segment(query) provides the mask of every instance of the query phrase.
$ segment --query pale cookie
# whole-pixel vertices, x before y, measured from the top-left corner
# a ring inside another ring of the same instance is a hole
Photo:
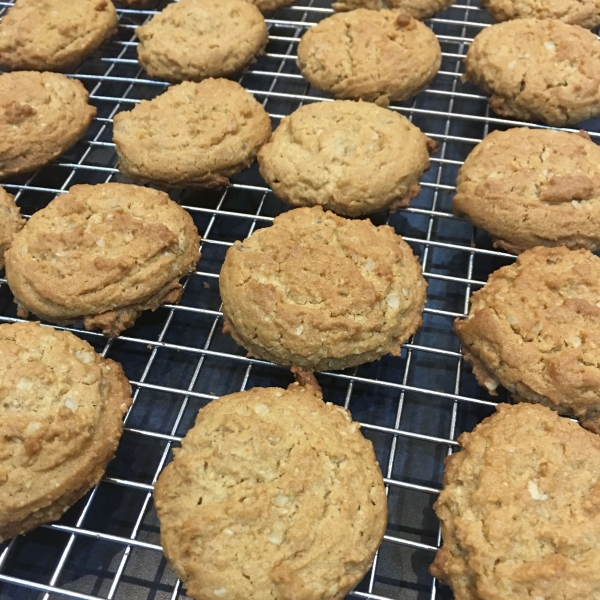
[[[151,101],[143,101],[132,110],[119,113],[114,117],[114,140],[119,158],[119,168],[124,175],[133,179],[170,187],[218,187],[227,185],[231,177],[252,164],[261,145],[267,141],[271,133],[270,118],[260,103],[237,83],[223,79],[209,79],[199,83],[186,82],[169,88],[165,93]]]
[[[115,7],[110,0],[16,0],[15,5],[6,12],[0,23],[0,70],[11,70],[67,71],[73,69],[85,58],[99,47],[117,31],[117,16]]]
[[[0,324],[0,479],[0,539],[6,539],[26,532],[41,524],[58,520],[64,512],[100,481],[107,464],[113,457],[123,430],[123,416],[131,404],[131,388],[119,364],[96,353],[88,343],[65,331],[58,331],[32,323]]]
[[[479,424],[472,433],[463,433],[458,440],[463,450],[447,458],[443,489],[434,507],[441,521],[443,545],[430,569],[432,574],[451,586],[456,600],[568,600],[595,599],[600,597],[600,486],[600,438],[543,407],[521,404],[515,406],[500,404],[496,413]]]
[[[600,0],[481,0],[481,5],[498,21],[503,21],[522,18],[558,19],[569,24],[577,25],[587,28],[592,29],[600,25]]]
[[[292,384],[287,390],[279,388],[256,388],[222,397],[199,411],[195,425],[182,441],[182,448],[174,451],[176,459],[162,472],[155,486],[154,499],[160,521],[162,546],[172,568],[186,585],[188,595],[198,600],[288,600],[303,599],[340,600],[361,580],[370,567],[386,528],[387,506],[384,484],[371,442],[365,439],[348,411],[323,401],[319,389]]]
[[[419,328],[426,295],[426,286],[419,263],[411,249],[390,226],[376,227],[368,220],[349,220],[317,207],[294,209],[275,218],[271,227],[257,230],[243,242],[237,241],[227,252],[219,280],[225,329],[252,356],[286,366],[297,366],[311,370],[345,369],[378,359],[390,352],[399,356],[401,344]]]
[[[96,114],[96,108],[88,104],[88,92],[80,82],[60,74],[28,71],[0,74],[0,179],[18,173],[31,171],[43,166],[69,149],[80,139]]]
[[[70,324],[82,319],[87,329],[101,329],[104,334],[111,337],[132,326],[142,311],[156,309],[163,304],[177,302],[184,291],[178,280],[193,271],[199,258],[199,236],[191,216],[162,192],[134,185],[107,183],[96,185],[76,185],[66,194],[58,196],[45,208],[34,214],[14,239],[11,248],[5,253],[7,281],[19,307],[18,314],[25,317],[29,311],[42,318],[58,324]]]
[[[320,205],[339,214],[356,216],[386,209],[393,210],[406,206],[420,191],[418,183],[423,172],[429,168],[429,149],[437,145],[402,115],[369,103],[346,101],[333,101],[306,105],[284,118],[268,142],[259,151],[258,158],[261,174],[279,198],[294,206],[309,206]]]
[[[398,9],[402,12],[420,20],[426,19],[438,12],[447,9],[454,4],[455,0],[338,0],[332,3],[332,7],[337,11],[348,11],[363,8],[374,10],[389,9]]]
[[[169,5],[146,24],[135,29],[140,42],[137,49],[139,62],[150,75],[172,82],[179,82],[187,80],[198,81],[211,77],[224,77],[242,70],[258,55],[263,53],[268,39],[268,33],[265,21],[258,8],[246,0],[182,0]]]
[[[600,148],[584,133],[574,134],[553,130],[514,128],[504,132],[496,131],[487,136],[471,153],[459,171],[457,179],[457,192],[454,198],[454,212],[492,235],[495,246],[516,253],[535,246],[553,246],[562,245],[572,248],[587,248],[593,251],[600,248]]]
[[[600,259],[587,250],[569,250],[563,247],[551,248],[537,247],[520,254],[516,262],[491,274],[485,287],[472,295],[468,318],[455,320],[454,329],[461,341],[464,357],[473,367],[473,371],[479,383],[495,395],[499,384],[508,389],[515,400],[541,403],[556,410],[561,414],[578,418],[583,426],[600,434],[600,367],[598,363],[600,344]]]
[[[8,193],[2,188],[0,188],[0,269],[4,269],[4,253],[10,246],[14,236],[23,226],[25,222],[21,217],[19,210],[15,203],[14,196]]]
[[[540,121],[557,127],[581,121],[600,114],[600,40],[592,33],[580,27],[553,20],[520,19],[498,24],[484,29],[476,36],[467,53],[465,78],[482,88],[486,93],[491,94],[490,107],[500,115],[528,121]]]
[[[386,106],[389,102],[403,100],[415,95],[427,86],[437,73],[441,63],[441,48],[434,33],[422,23],[396,10],[375,11],[366,9],[358,9],[350,12],[334,14],[308,30],[301,38],[298,48],[298,65],[302,74],[314,87],[331,93],[335,98],[360,99]]]

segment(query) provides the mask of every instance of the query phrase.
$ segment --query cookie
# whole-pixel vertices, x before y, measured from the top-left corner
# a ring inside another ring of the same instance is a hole
[[[286,7],[291,5],[297,0],[247,0],[256,6],[262,13],[273,11],[279,8]]]
[[[473,371],[479,383],[495,395],[499,384],[508,389],[515,400],[541,403],[565,415],[578,418],[583,426],[600,434],[600,369],[597,358],[600,346],[600,259],[587,250],[572,250],[562,247],[553,248],[537,247],[522,253],[514,264],[502,268],[491,274],[484,288],[472,295],[468,318],[455,320],[454,329],[461,341],[464,357],[473,367]]]
[[[592,29],[600,25],[600,0],[546,0],[542,2],[535,0],[481,0],[481,5],[493,16],[496,21],[503,21],[522,18],[553,19],[558,19],[566,23]]]
[[[467,53],[465,79],[474,83],[491,95],[490,106],[499,115],[527,121],[538,121],[554,126],[561,126],[581,121],[600,114],[600,40],[592,33],[582,28],[555,20],[520,19],[498,24],[484,29],[476,36]]]
[[[119,364],[96,353],[90,345],[69,332],[59,331],[33,323],[17,323],[0,325],[0,466],[0,539],[6,539],[28,531],[41,524],[58,520],[66,510],[101,480],[107,464],[114,456],[123,428],[122,418],[131,403],[131,388]]]
[[[418,21],[397,10],[376,11],[365,9],[358,9],[345,13],[334,14],[308,30],[301,38],[298,48],[298,65],[303,76],[316,88],[329,92],[336,98],[372,101],[385,107],[389,102],[403,100],[415,95],[427,86],[439,70],[441,62],[441,49],[434,32]]]
[[[58,196],[45,208],[33,215],[22,230],[14,238],[11,248],[5,253],[7,282],[19,307],[18,314],[24,317],[30,312],[53,323],[70,324],[83,319],[86,329],[101,329],[104,334],[111,337],[132,326],[142,310],[156,310],[161,304],[178,302],[183,291],[180,279],[194,270],[199,257],[200,238],[190,215],[162,192],[133,185],[107,183],[96,185],[75,185],[67,194]]]
[[[373,10],[390,9],[398,9],[402,12],[420,20],[429,18],[438,12],[449,8],[456,0],[338,0],[331,5],[335,10],[340,12],[354,10],[360,8],[364,8]]]
[[[72,70],[85,58],[117,32],[117,16],[115,7],[110,0],[16,0],[15,5],[5,13],[0,24],[0,70],[13,70],[62,71]]]
[[[96,114],[96,109],[88,103],[88,92],[80,82],[60,74],[24,71],[0,74],[0,178],[23,172],[32,171],[46,164],[73,146],[82,136]]]
[[[120,170],[125,176],[145,182],[171,187],[218,187],[227,185],[231,177],[252,164],[261,145],[267,141],[271,133],[270,118],[260,103],[237,83],[223,79],[209,79],[199,83],[186,82],[169,88],[165,93],[151,101],[142,101],[133,110],[121,112],[115,116],[113,129]]]
[[[407,205],[419,192],[419,178],[429,167],[429,149],[436,145],[402,115],[369,103],[346,101],[333,101],[305,105],[283,120],[270,139],[259,151],[258,158],[261,174],[279,198],[294,206],[308,206],[319,205],[343,215],[356,216],[386,209],[394,210]]]
[[[295,383],[288,388],[256,388],[222,397],[200,410],[193,428],[185,436],[173,462],[163,470],[154,488],[154,500],[160,521],[163,550],[173,570],[185,583],[188,595],[198,600],[301,599],[340,600],[363,578],[384,535],[387,519],[387,505],[384,485],[371,442],[365,439],[348,411],[323,401],[317,389]]]
[[[479,424],[472,433],[463,433],[458,440],[462,450],[446,459],[443,490],[434,506],[442,525],[443,545],[430,569],[432,574],[451,586],[456,600],[571,600],[598,598],[600,593],[600,576],[596,567],[600,559],[599,541],[600,535],[600,438],[543,407],[524,404],[513,406],[500,404],[496,413]]]
[[[256,6],[243,0],[182,0],[169,5],[146,24],[135,29],[140,42],[137,49],[139,62],[150,75],[172,82],[179,82],[187,80],[198,81],[211,77],[224,77],[241,71],[258,55],[263,53],[268,39],[268,32],[264,18]]]
[[[0,269],[4,269],[4,253],[11,244],[14,236],[23,226],[25,222],[21,217],[19,210],[15,203],[14,196],[13,196],[0,187]]]
[[[297,366],[311,370],[345,369],[378,359],[389,352],[399,356],[401,344],[419,328],[426,295],[426,286],[419,263],[411,249],[390,226],[375,227],[370,221],[349,220],[317,207],[294,209],[275,218],[271,227],[257,230],[247,240],[235,242],[227,252],[219,279],[225,330],[252,356],[286,366]]]
[[[458,173],[453,211],[492,235],[495,246],[516,253],[535,246],[553,246],[562,245],[572,248],[587,248],[593,251],[600,248],[600,148],[584,133],[578,134],[542,129],[513,128],[506,131],[496,131],[487,136],[470,154]]]

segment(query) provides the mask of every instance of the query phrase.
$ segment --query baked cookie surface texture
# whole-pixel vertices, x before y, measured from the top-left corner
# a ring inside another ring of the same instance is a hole
[[[397,9],[415,18],[420,20],[428,18],[440,11],[447,9],[453,4],[455,0],[336,0],[332,6],[337,11],[348,11],[363,8],[374,10],[389,9]]]
[[[366,440],[346,409],[324,402],[313,388],[293,384],[288,388],[256,388],[217,399],[199,411],[194,427],[188,432],[172,463],[161,473],[153,494],[160,521],[162,546],[172,568],[185,583],[188,595],[199,600],[213,600],[216,596],[233,600],[290,600],[301,598],[340,600],[363,578],[384,535],[387,519],[387,501],[381,473],[370,441]]]
[[[537,247],[520,254],[515,263],[502,268],[491,274],[485,286],[471,296],[471,305],[467,318],[455,320],[454,329],[461,341],[464,357],[471,365],[479,383],[494,394],[499,384],[508,389],[515,400],[541,403],[565,415],[578,418],[583,426],[600,434],[600,369],[597,358],[600,341],[600,259],[587,250],[572,250],[562,247],[553,248]]]
[[[287,366],[297,366],[312,370],[341,369],[375,360],[390,352],[398,355],[402,343],[419,328],[426,294],[426,286],[419,263],[411,249],[390,226],[375,227],[370,221],[349,220],[314,207],[294,209],[275,218],[271,227],[257,230],[246,240],[236,242],[227,252],[219,280],[226,331],[253,356]]]
[[[132,110],[119,113],[114,117],[114,140],[119,158],[119,168],[125,176],[145,182],[170,187],[219,187],[229,184],[229,178],[252,164],[261,145],[272,135],[270,118],[260,103],[237,83],[224,79],[208,79],[199,83],[187,82],[171,87],[164,93],[151,101],[142,101]]]
[[[587,248],[594,251],[600,248],[600,149],[587,135],[540,129],[512,128],[506,131],[493,131],[469,154],[457,177],[457,192],[454,198],[454,212],[492,235],[495,246],[516,253],[535,246],[553,246],[562,245],[572,248]]]
[[[500,404],[496,413],[479,424],[472,433],[463,433],[458,440],[462,450],[446,459],[443,489],[434,507],[442,523],[443,544],[431,568],[431,573],[452,587],[456,600],[516,600],[529,599],[564,600],[595,599],[600,597],[600,574],[597,567],[600,561],[600,438],[544,407],[525,404],[510,405]]]
[[[419,192],[419,178],[429,167],[429,149],[436,145],[407,119],[399,114],[369,103],[346,101],[333,101],[306,105],[284,118],[267,143],[260,150],[258,156],[261,174],[279,198],[294,206],[307,206],[320,205],[339,214],[356,216],[386,209],[394,210],[407,205]]]
[[[14,236],[23,226],[25,222],[21,217],[19,209],[16,205],[13,195],[9,194],[2,188],[0,188],[0,269],[4,268],[4,253],[10,245]]]
[[[245,68],[255,56],[263,53],[268,39],[268,33],[265,21],[258,8],[246,0],[182,0],[169,5],[146,24],[135,29],[140,42],[137,49],[139,61],[149,74],[171,82],[179,82],[187,80],[198,81],[207,78],[231,75]]]
[[[500,115],[527,121],[538,121],[554,126],[562,126],[578,122],[600,114],[600,40],[593,33],[575,25],[569,25],[558,20],[519,19],[498,24],[484,29],[476,36],[467,53],[465,78],[478,86],[491,96],[490,107]]]
[[[34,214],[14,239],[11,248],[5,253],[7,280],[23,317],[29,312],[54,323],[69,324],[83,318],[86,329],[101,329],[105,335],[114,336],[132,325],[143,310],[154,310],[164,303],[174,303],[180,299],[183,289],[179,281],[183,276],[193,271],[199,258],[199,237],[191,216],[162,192],[138,186],[113,183],[94,185],[76,185],[66,194],[58,196],[45,208]]]
[[[88,92],[80,82],[57,73],[39,73],[31,71],[0,74],[0,178],[34,170],[46,164],[73,146],[82,136],[96,114],[96,108],[88,104]]]
[[[89,344],[68,332],[58,331],[33,323],[0,324],[0,433],[0,539],[6,539],[30,530],[41,524],[55,521],[102,478],[107,464],[113,457],[123,430],[122,419],[131,402],[131,389],[120,365],[97,354]]]
[[[438,72],[441,62],[441,48],[435,35],[427,26],[407,15],[396,10],[375,11],[367,9],[357,9],[349,12],[334,14],[308,30],[301,38],[298,48],[298,65],[302,74],[314,87],[328,92],[338,99],[361,99],[385,106],[392,101],[404,100],[416,94],[426,87]]]
[[[16,0],[15,6],[9,8],[0,22],[0,70],[13,70],[64,71],[75,68],[81,61],[99,47],[117,31],[117,16],[115,7],[110,0]]]

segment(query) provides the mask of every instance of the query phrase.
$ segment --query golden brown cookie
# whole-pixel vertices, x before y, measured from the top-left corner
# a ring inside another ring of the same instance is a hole
[[[536,246],[553,246],[562,245],[572,248],[587,248],[593,251],[600,248],[600,149],[585,133],[575,134],[559,131],[540,129],[514,128],[505,131],[496,131],[487,136],[468,156],[457,177],[457,192],[454,198],[454,213],[465,217],[478,227],[489,232],[494,239],[494,245],[515,253]]]
[[[335,10],[340,12],[354,10],[360,8],[364,8],[373,10],[390,9],[397,9],[415,18],[420,20],[428,18],[440,11],[445,10],[454,4],[455,0],[336,0],[332,5]]]
[[[432,574],[451,586],[456,600],[580,600],[600,597],[600,573],[596,567],[600,560],[600,438],[541,406],[500,404],[496,413],[479,424],[472,433],[463,433],[458,440],[463,450],[447,458],[443,489],[435,505],[436,512],[442,523],[443,545],[430,569]]]
[[[30,530],[41,524],[58,520],[66,510],[101,480],[107,464],[114,456],[123,428],[122,418],[131,404],[131,389],[120,365],[97,354],[89,344],[70,333],[31,323],[1,324],[0,327],[0,503],[0,539],[6,539]]]
[[[320,207],[294,209],[275,218],[271,227],[257,230],[246,240],[237,242],[228,250],[219,279],[226,331],[253,356],[287,366],[297,366],[311,370],[343,369],[378,359],[390,352],[398,356],[402,343],[419,328],[426,295],[426,286],[419,263],[411,249],[390,226],[375,227],[370,221],[349,220],[325,211]]]
[[[441,48],[434,33],[422,23],[397,10],[374,11],[366,9],[358,9],[345,13],[334,14],[308,30],[301,38],[298,48],[298,65],[302,74],[314,87],[329,92],[336,98],[372,101],[386,107],[390,101],[404,100],[416,94],[426,87],[438,72],[441,62]]]
[[[26,71],[0,74],[0,179],[19,173],[34,170],[46,164],[73,146],[84,133],[96,114],[96,108],[88,104],[88,92],[80,82],[60,74]]]
[[[66,194],[58,196],[45,208],[34,214],[14,239],[11,248],[5,253],[7,281],[19,307],[19,315],[26,316],[29,311],[42,318],[58,324],[71,324],[82,318],[87,329],[101,329],[104,334],[111,337],[132,326],[141,312],[155,309],[163,304],[178,302],[183,291],[180,279],[194,270],[199,257],[200,238],[190,215],[162,192],[134,185],[107,183],[96,185],[76,185]]]
[[[273,11],[279,8],[286,7],[291,5],[297,0],[246,0],[248,1],[256,6],[262,13]]]
[[[19,209],[15,203],[14,196],[8,193],[2,188],[0,188],[0,269],[4,269],[4,253],[11,244],[14,236],[23,226],[25,222],[21,217]]]
[[[386,209],[394,210],[406,206],[419,192],[419,178],[429,167],[429,149],[436,145],[402,115],[369,103],[346,101],[333,101],[306,105],[284,118],[267,143],[259,151],[258,158],[261,174],[279,198],[294,206],[311,206],[318,205],[342,215],[356,216]]]
[[[117,31],[117,16],[115,8],[110,0],[16,0],[15,5],[6,12],[0,24],[0,70],[68,71],[74,68],[85,58],[100,46]]]
[[[211,77],[224,77],[241,71],[258,55],[263,54],[268,38],[268,33],[265,21],[258,8],[246,0],[182,0],[169,5],[146,24],[135,29],[140,42],[137,49],[139,61],[149,74],[171,82],[196,81]]]
[[[515,400],[541,403],[565,415],[578,418],[583,426],[600,434],[600,369],[598,362],[600,343],[600,259],[587,250],[574,251],[563,247],[551,248],[537,247],[520,254],[515,263],[493,272],[484,288],[472,295],[468,317],[455,320],[454,329],[461,341],[464,357],[473,367],[473,371],[479,383],[495,395],[499,384],[508,389]]]
[[[313,599],[340,600],[363,578],[384,535],[387,519],[386,493],[371,442],[366,440],[346,409],[323,402],[319,389],[294,383],[286,390],[279,388],[256,388],[222,397],[199,411],[195,425],[187,434],[172,463],[162,472],[155,486],[154,499],[161,525],[161,544],[172,568],[186,585],[188,595],[199,600],[264,600]]]
[[[143,101],[132,110],[119,113],[114,118],[114,140],[119,158],[119,168],[124,175],[133,179],[170,187],[219,187],[229,184],[229,178],[252,164],[261,145],[271,136],[270,118],[262,106],[236,82],[223,79],[209,79],[198,83],[186,82],[169,88],[165,93],[151,101]]]
[[[540,121],[557,127],[584,120],[600,113],[600,40],[592,33],[580,27],[555,20],[520,19],[498,24],[484,29],[476,36],[467,53],[465,78],[491,94],[490,105],[495,112],[503,116],[529,121]]]

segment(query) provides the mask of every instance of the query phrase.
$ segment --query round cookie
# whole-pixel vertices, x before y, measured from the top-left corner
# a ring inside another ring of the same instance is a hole
[[[321,207],[295,209],[276,217],[271,227],[257,230],[243,242],[238,241],[228,250],[219,279],[225,330],[252,356],[286,366],[297,366],[311,370],[345,369],[378,359],[390,352],[398,356],[402,343],[419,328],[426,295],[426,286],[419,263],[409,247],[389,226],[376,227],[369,221],[349,220],[324,211]]]
[[[32,323],[0,324],[0,378],[2,382],[0,396],[0,539],[6,539],[30,530],[39,525],[59,519],[66,510],[101,480],[107,464],[114,456],[123,428],[122,418],[131,403],[131,389],[120,365],[112,360],[102,358],[88,343],[65,331],[58,331]]]
[[[88,92],[80,82],[60,74],[25,71],[0,74],[0,178],[34,170],[46,164],[73,146],[82,136],[96,114],[96,109],[88,103]]]
[[[600,40],[590,31],[555,20],[520,19],[494,25],[484,29],[476,36],[467,53],[465,79],[474,83],[491,95],[490,106],[499,115],[530,121],[540,121],[553,126],[562,126],[584,120],[600,113]]]
[[[387,106],[389,102],[403,100],[415,95],[427,86],[439,70],[441,62],[441,48],[434,33],[420,22],[396,10],[375,11],[367,9],[358,9],[345,13],[334,14],[308,30],[301,38],[298,48],[298,65],[302,74],[314,87],[329,92],[336,98],[372,101],[382,106]]]
[[[291,5],[297,0],[247,0],[256,6],[262,13],[273,11],[279,8],[286,7]]]
[[[101,329],[104,334],[111,337],[132,326],[142,310],[156,310],[161,304],[178,302],[183,291],[180,279],[194,270],[199,257],[200,238],[190,215],[162,192],[134,185],[108,183],[96,185],[76,185],[66,194],[58,196],[45,208],[33,215],[22,230],[15,235],[11,248],[5,253],[7,282],[19,307],[18,314],[26,318],[28,311],[42,318],[58,324],[71,324],[82,318],[87,329]]]
[[[516,253],[535,246],[553,246],[562,245],[572,248],[587,248],[593,252],[600,247],[600,149],[585,133],[575,134],[559,131],[540,129],[514,128],[505,131],[496,131],[487,136],[468,156],[457,177],[457,192],[454,198],[454,212],[469,219],[476,226],[490,233],[494,239],[494,246]]]
[[[428,18],[440,11],[448,9],[456,0],[337,0],[331,5],[335,10],[340,12],[354,10],[360,8],[364,8],[373,10],[390,9],[399,9],[400,11],[420,20]]]
[[[222,77],[234,74],[245,68],[255,56],[263,53],[268,39],[268,33],[265,21],[258,8],[246,0],[182,0],[169,5],[146,24],[135,29],[140,42],[137,49],[139,62],[150,75],[172,82],[179,82],[187,80],[198,81],[211,77]]]
[[[566,23],[592,29],[600,25],[600,0],[546,0],[542,2],[538,0],[481,0],[481,5],[493,16],[496,21],[503,21],[522,18],[553,19],[558,19]]]
[[[341,600],[363,578],[384,535],[387,519],[387,503],[383,481],[371,442],[366,440],[346,409],[322,401],[319,389],[294,383],[286,390],[279,388],[256,388],[217,399],[199,411],[195,425],[182,441],[182,448],[174,451],[176,459],[163,470],[155,486],[154,499],[161,526],[161,542],[171,567],[186,585],[188,595],[198,600],[212,600],[217,596],[233,600],[284,600],[294,598],[318,598],[322,600]]]
[[[429,167],[429,149],[436,145],[407,119],[399,114],[369,103],[346,101],[333,101],[306,105],[284,118],[267,143],[259,151],[258,158],[261,174],[279,198],[294,206],[309,206],[318,205],[343,215],[356,216],[386,209],[394,210],[407,205],[419,192],[419,178]]]
[[[471,305],[467,318],[455,320],[454,330],[460,339],[465,360],[471,363],[477,381],[494,395],[499,384],[508,389],[515,400],[541,403],[556,410],[561,414],[578,418],[583,426],[600,434],[600,368],[598,361],[600,342],[600,259],[587,250],[572,250],[562,247],[552,248],[536,247],[520,254],[516,262],[491,274],[485,286],[471,296]]]
[[[99,47],[117,31],[117,16],[115,7],[110,0],[16,0],[15,5],[7,10],[0,24],[0,70],[66,71],[73,69],[86,57]]]
[[[198,83],[186,82],[169,88],[165,93],[151,101],[142,101],[131,111],[125,111],[115,115],[113,129],[120,170],[125,176],[145,182],[171,187],[218,187],[227,185],[231,177],[252,164],[261,145],[267,141],[271,134],[270,118],[260,103],[237,83],[223,79],[209,79]]]
[[[25,222],[21,217],[19,209],[15,203],[14,196],[8,193],[2,188],[0,188],[0,269],[4,269],[4,253],[11,244],[14,236],[23,226]]]
[[[447,458],[443,489],[434,507],[442,523],[443,545],[430,569],[432,574],[451,586],[456,600],[575,600],[600,597],[600,576],[596,567],[600,560],[600,438],[543,407],[524,404],[513,406],[500,404],[496,413],[479,424],[472,433],[463,433],[458,440],[463,450]]]

